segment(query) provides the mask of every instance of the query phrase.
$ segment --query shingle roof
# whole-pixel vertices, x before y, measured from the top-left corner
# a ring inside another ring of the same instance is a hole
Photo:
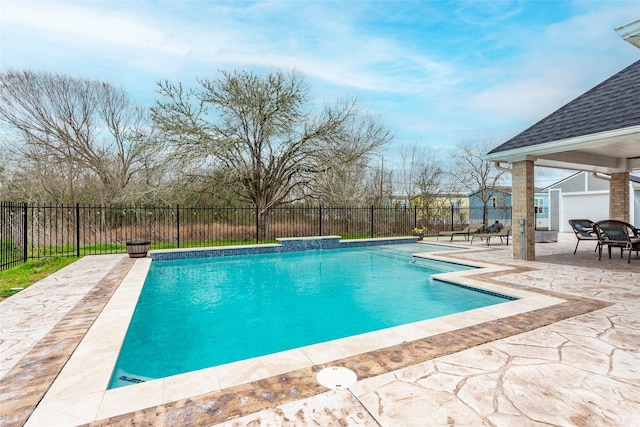
[[[516,136],[489,152],[495,153],[522,148],[559,140],[640,125],[640,61],[637,61],[564,106]]]

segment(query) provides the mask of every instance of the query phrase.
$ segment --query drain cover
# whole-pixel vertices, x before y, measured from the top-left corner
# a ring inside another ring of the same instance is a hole
[[[316,380],[317,378],[318,383],[325,387],[332,389],[347,388],[355,384],[357,380],[357,376],[353,371],[343,367],[330,367],[321,370],[317,375]]]

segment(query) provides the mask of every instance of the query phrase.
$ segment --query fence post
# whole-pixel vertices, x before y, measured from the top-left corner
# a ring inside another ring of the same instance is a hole
[[[414,206],[414,215],[413,228],[417,228],[417,206]],[[424,228],[424,223],[423,226]]]
[[[451,212],[451,231],[454,231],[454,207],[453,202],[450,206]]]
[[[76,254],[79,259],[80,256],[80,214],[79,203],[76,203],[75,209],[76,219]]]
[[[320,204],[319,209],[319,236],[321,236],[323,235],[322,224],[322,207]]]
[[[28,257],[27,244],[28,246],[28,207],[27,202],[23,202],[23,218],[24,216],[23,225],[23,258],[24,262],[26,262]]]
[[[259,242],[259,208],[256,204],[255,209],[255,215],[256,233],[256,244],[260,243]]]
[[[176,219],[177,239],[177,247],[180,248],[180,213],[179,204],[177,204],[176,207]]]
[[[370,226],[371,224],[370,231],[370,237],[373,238],[374,236],[374,207],[372,204],[371,208],[370,219]]]

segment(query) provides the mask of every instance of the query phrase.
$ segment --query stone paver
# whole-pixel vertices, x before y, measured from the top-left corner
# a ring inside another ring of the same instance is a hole
[[[0,303],[0,379],[24,357],[30,349],[38,343],[105,275],[105,269],[109,270],[122,259],[122,255],[106,255],[104,256],[88,256],[83,258],[52,275],[38,282],[38,286],[32,286],[19,293],[19,297],[6,299]]]
[[[105,257],[106,265],[114,264],[108,275],[94,274],[97,269],[91,268],[101,263],[100,258],[88,257],[78,261],[77,272],[68,267],[43,284],[27,289],[28,293],[24,298],[10,298],[1,306],[4,319],[20,318],[20,325],[17,329],[8,328],[2,331],[2,341],[8,336],[18,340],[20,352],[16,354],[3,354],[3,362],[13,367],[5,372],[0,383],[0,425],[22,425],[26,421],[51,385],[74,351],[108,299],[133,263],[128,258],[119,257]],[[59,308],[74,301],[78,302],[65,313]],[[18,302],[20,310],[11,309],[14,301]],[[28,331],[22,341],[19,334],[22,330]],[[21,356],[18,364],[13,362]],[[82,286],[75,287],[76,282]],[[82,290],[87,293],[82,296]]]
[[[599,310],[560,321],[537,329],[387,373],[358,381],[350,390],[357,401],[350,410],[355,414],[366,410],[381,426],[432,426],[465,425],[523,426],[544,425],[573,426],[635,426],[640,415],[640,260],[633,258],[631,265],[616,258],[597,260],[597,255],[585,245],[573,256],[574,236],[561,234],[559,243],[537,245],[538,259],[553,261],[528,263],[511,259],[510,249],[464,255],[475,260],[491,261],[534,269],[495,277],[503,282],[604,300],[614,304]],[[296,406],[308,416],[335,410],[335,402],[327,403],[326,398],[317,395]],[[280,407],[262,411],[239,420],[274,425]],[[346,420],[343,425],[359,425],[356,421]],[[314,422],[321,418],[307,419]]]
[[[223,425],[380,425],[387,426],[434,425],[493,425],[497,426],[556,425],[633,426],[640,415],[640,260],[632,258],[631,265],[615,256],[598,261],[593,249],[584,244],[574,256],[575,236],[561,233],[559,243],[537,244],[536,251],[539,262],[526,262],[511,259],[511,247],[492,245],[493,250],[468,252],[457,257],[515,267],[514,271],[485,275],[484,280],[518,288],[537,290],[550,296],[566,297],[567,303],[461,329],[457,335],[447,334],[341,360],[342,364],[356,371],[360,380],[349,389],[327,390],[315,382],[314,377],[320,366],[229,388],[95,422],[90,425]],[[81,298],[66,304],[58,320]],[[0,313],[6,313],[4,304],[14,297],[0,303]],[[2,378],[2,387],[7,386],[8,378]],[[21,380],[13,377],[11,384]]]

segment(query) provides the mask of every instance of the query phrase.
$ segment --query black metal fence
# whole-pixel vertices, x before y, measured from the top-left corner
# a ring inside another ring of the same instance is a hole
[[[276,242],[276,237],[291,237],[329,235],[338,235],[345,239],[401,236],[411,235],[415,227],[425,228],[427,234],[435,235],[440,231],[462,228],[479,213],[467,208],[450,207],[435,209],[412,207],[367,207],[283,206],[272,209],[264,222],[259,220],[259,210],[254,207],[218,207],[200,208],[175,206],[171,207],[91,206],[40,206],[2,202],[0,213],[0,237],[2,256],[0,270],[8,268],[28,259],[52,256],[80,256],[98,254],[125,253],[127,240],[151,240],[153,249],[217,246]],[[510,211],[504,215],[510,221]]]
[[[28,257],[27,244],[27,226],[26,217],[27,205],[23,203],[0,202],[0,270],[12,267],[25,261]]]

